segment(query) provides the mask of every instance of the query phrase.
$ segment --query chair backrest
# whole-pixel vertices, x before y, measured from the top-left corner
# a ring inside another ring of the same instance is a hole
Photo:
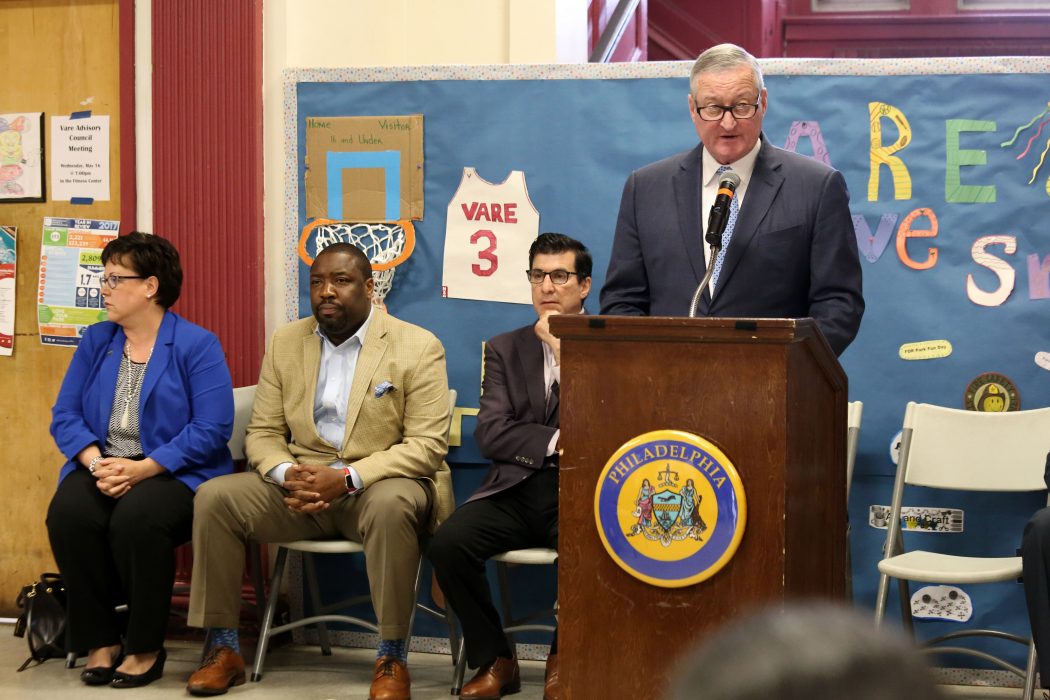
[[[991,491],[1038,491],[1046,489],[1044,471],[1047,455],[1050,450],[1050,408],[996,413],[963,410],[910,402],[906,409],[900,459],[906,484],[948,489]]]
[[[847,454],[846,477],[846,497],[848,502],[859,440],[859,435],[863,411],[863,403],[859,401],[848,402],[847,431]]]
[[[256,385],[234,388],[234,423],[228,447],[235,461],[243,460],[245,456],[244,450],[247,425],[249,421],[256,390]]]
[[[449,402],[449,421],[446,437],[447,441],[450,437],[453,420],[454,411],[458,394],[456,389],[450,389],[448,394]]]

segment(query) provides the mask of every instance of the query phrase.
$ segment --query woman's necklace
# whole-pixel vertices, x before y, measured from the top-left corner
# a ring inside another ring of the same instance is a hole
[[[145,371],[152,354],[153,346],[151,346],[146,361],[140,364],[131,362],[131,355],[132,349],[130,341],[126,341],[124,357],[127,362],[127,378],[124,388],[124,405],[120,424],[122,429],[127,429],[129,424],[130,404],[139,396],[143,383]],[[137,373],[135,369],[136,365],[140,368]]]

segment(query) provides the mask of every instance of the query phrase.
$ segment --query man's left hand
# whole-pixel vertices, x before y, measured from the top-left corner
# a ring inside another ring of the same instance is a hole
[[[311,464],[291,465],[286,473],[284,487],[288,493],[284,499],[289,508],[295,511],[308,514],[319,512],[328,508],[331,502],[340,496],[346,494],[345,480],[343,472],[325,465]]]

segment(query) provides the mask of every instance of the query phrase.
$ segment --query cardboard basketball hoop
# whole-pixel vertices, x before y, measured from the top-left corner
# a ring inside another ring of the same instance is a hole
[[[315,258],[310,255],[308,244],[313,241],[313,250],[319,251],[332,244],[341,242],[350,243],[364,252],[371,262],[374,282],[373,301],[377,306],[382,306],[386,295],[392,287],[395,268],[411,256],[415,244],[414,227],[410,220],[374,223],[337,221],[324,219],[318,219],[306,225],[299,240],[298,253],[305,264],[311,265]]]

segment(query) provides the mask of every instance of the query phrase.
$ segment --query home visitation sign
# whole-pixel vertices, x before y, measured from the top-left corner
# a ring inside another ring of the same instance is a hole
[[[100,291],[102,272],[101,252],[107,243],[117,237],[119,221],[55,218],[44,218],[41,248],[38,293],[38,321],[41,344],[76,347],[87,326],[108,318]]]

